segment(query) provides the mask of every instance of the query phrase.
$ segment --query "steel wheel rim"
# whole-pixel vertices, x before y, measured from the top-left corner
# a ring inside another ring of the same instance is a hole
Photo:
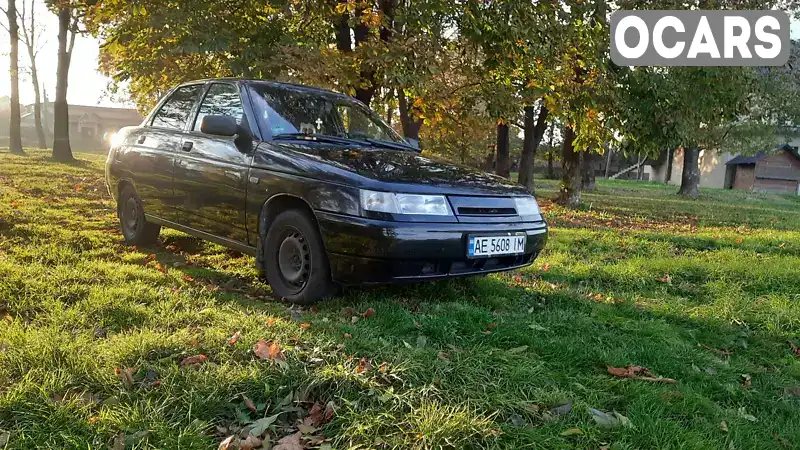
[[[139,207],[138,203],[135,198],[131,197],[126,202],[123,208],[123,222],[126,228],[131,234],[135,234],[138,229],[139,223]]]
[[[290,288],[296,293],[302,291],[307,284],[310,276],[311,266],[311,252],[306,238],[297,230],[293,228],[288,228],[282,233],[276,253],[276,258],[278,267],[278,271],[285,285]]]

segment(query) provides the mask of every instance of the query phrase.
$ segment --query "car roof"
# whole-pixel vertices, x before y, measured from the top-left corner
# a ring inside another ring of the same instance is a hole
[[[300,90],[315,94],[342,97],[352,99],[352,97],[346,95],[335,91],[300,84],[268,80],[247,78],[226,77],[201,79],[181,83],[179,86],[216,81],[231,82],[246,84],[262,84],[287,89]]]

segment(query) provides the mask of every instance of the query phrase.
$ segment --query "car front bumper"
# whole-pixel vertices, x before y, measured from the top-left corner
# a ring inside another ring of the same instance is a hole
[[[316,215],[329,258],[334,281],[344,284],[390,283],[474,275],[509,270],[526,266],[532,263],[546,243],[548,230],[546,222],[506,223],[458,223],[396,222],[341,215],[317,211]],[[526,237],[525,254],[472,259],[466,257],[468,235],[506,235],[510,233],[524,233]]]

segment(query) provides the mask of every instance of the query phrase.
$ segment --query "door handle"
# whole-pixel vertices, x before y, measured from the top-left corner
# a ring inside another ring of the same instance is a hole
[[[137,141],[138,144],[143,144],[146,139],[146,135],[140,135]]]
[[[182,150],[186,152],[190,152],[193,147],[193,142],[191,141],[185,141],[182,145]]]

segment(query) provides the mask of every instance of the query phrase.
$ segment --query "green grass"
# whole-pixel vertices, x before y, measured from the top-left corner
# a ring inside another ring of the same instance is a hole
[[[785,389],[800,385],[800,357],[792,354],[789,342],[800,346],[800,198],[706,189],[698,202],[678,199],[674,187],[634,182],[599,182],[599,191],[584,195],[585,207],[572,212],[550,204],[556,184],[537,181],[538,194],[553,228],[548,247],[532,268],[475,279],[376,289],[349,289],[343,297],[311,309],[293,311],[270,297],[270,287],[259,281],[251,258],[168,229],[154,248],[126,247],[103,182],[103,155],[78,154],[79,163],[57,164],[36,150],[21,158],[2,151],[0,155],[0,441],[9,436],[7,448],[107,448],[127,438],[129,448],[215,448],[225,435],[260,417],[282,413],[267,435],[274,441],[292,432],[314,402],[336,405],[336,415],[316,433],[335,448],[685,448],[708,449],[797,448],[800,444],[800,399]],[[677,379],[675,386],[611,377],[605,369],[630,364],[645,366],[657,375]],[[260,339],[275,341],[284,351],[285,363],[258,360],[251,348]],[[628,417],[630,427],[602,428],[593,420],[588,407]],[[547,409],[566,400],[574,405],[570,413],[548,419]],[[180,360],[201,353],[208,359],[196,367],[179,368]],[[133,368],[131,387],[114,371]],[[376,315],[353,322],[352,317],[373,307]],[[244,394],[259,408],[256,415],[243,404]],[[225,341],[238,330],[242,340],[231,346]],[[742,374],[751,376],[751,386],[741,386]]]

